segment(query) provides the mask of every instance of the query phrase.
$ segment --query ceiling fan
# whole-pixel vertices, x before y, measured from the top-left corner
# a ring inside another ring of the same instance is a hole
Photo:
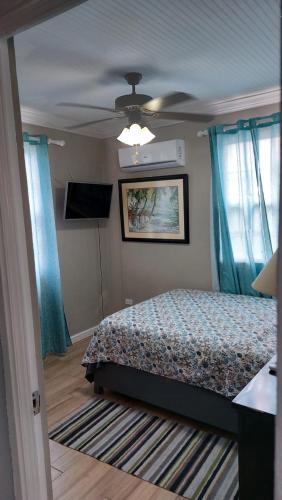
[[[128,127],[125,127],[117,139],[126,144],[131,145],[142,145],[151,141],[155,136],[146,125],[146,118],[154,118],[178,121],[191,121],[208,122],[215,118],[211,114],[202,114],[162,111],[167,107],[195,99],[192,95],[182,92],[174,92],[161,97],[153,98],[150,96],[136,93],[135,89],[142,79],[142,73],[132,72],[123,75],[127,82],[132,88],[131,94],[119,96],[115,100],[115,109],[91,105],[65,102],[59,103],[58,106],[99,110],[110,112],[116,115],[108,118],[90,121],[67,127],[67,129],[72,130],[99,123],[110,121],[114,119],[128,118]]]

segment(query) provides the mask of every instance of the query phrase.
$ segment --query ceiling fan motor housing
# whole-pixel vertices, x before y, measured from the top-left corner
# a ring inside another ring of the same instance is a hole
[[[115,99],[115,108],[118,110],[126,108],[139,107],[143,106],[144,104],[152,99],[152,97],[147,95],[141,94],[136,94],[135,90],[135,86],[139,84],[142,78],[142,74],[135,72],[130,72],[126,74],[125,73],[124,77],[129,85],[132,86],[132,94],[128,95],[124,95],[119,97]]]
[[[135,106],[139,107],[145,105],[145,102],[146,103],[152,99],[152,97],[147,95],[134,93],[127,95],[123,95],[115,99],[115,107],[117,110],[129,107],[133,107]]]

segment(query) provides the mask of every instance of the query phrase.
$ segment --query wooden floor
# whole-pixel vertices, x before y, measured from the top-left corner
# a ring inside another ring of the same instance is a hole
[[[67,500],[174,500],[183,498],[172,493],[101,462],[93,458],[54,442],[50,440],[50,449],[54,499]],[[47,403],[48,419],[49,428],[61,420],[67,415],[78,408],[93,396],[93,387],[84,378],[84,369],[80,366],[81,358],[90,339],[86,339],[73,345],[66,356],[49,356],[45,362],[45,390]],[[170,416],[169,414],[130,400],[130,404],[148,409],[155,414]],[[118,397],[110,393],[105,397],[129,403],[128,398]]]

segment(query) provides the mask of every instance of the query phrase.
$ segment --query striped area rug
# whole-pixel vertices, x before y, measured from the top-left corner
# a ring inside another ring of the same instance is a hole
[[[113,402],[96,397],[51,430],[49,437],[59,443],[84,453],[104,462],[191,500],[227,500],[238,499],[238,478],[237,447],[235,443],[225,438],[199,430],[134,409]]]

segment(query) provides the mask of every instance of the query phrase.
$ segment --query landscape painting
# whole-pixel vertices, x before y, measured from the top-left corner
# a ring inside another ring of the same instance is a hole
[[[119,181],[122,234],[123,240],[134,241],[154,241],[167,242],[188,243],[188,175],[180,175],[182,176],[161,177],[138,179],[132,181],[127,179]]]
[[[160,232],[179,233],[179,209],[178,186],[164,186],[162,187],[132,188],[127,190],[127,198],[128,226],[129,232],[153,233]]]

